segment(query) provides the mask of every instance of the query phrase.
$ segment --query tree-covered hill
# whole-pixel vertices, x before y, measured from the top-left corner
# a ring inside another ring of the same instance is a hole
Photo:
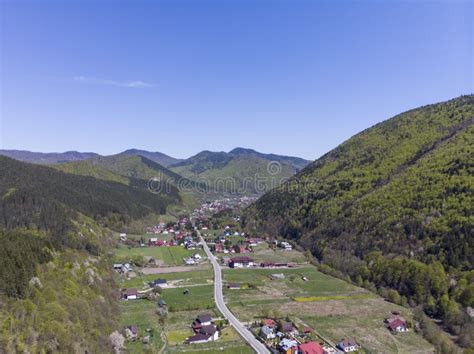
[[[119,230],[133,220],[150,215],[165,213],[167,208],[182,201],[176,188],[168,192],[152,193],[141,188],[96,178],[65,173],[49,167],[21,162],[5,157],[0,157],[0,321],[0,353],[29,352],[60,353],[83,352],[108,352],[111,348],[107,338],[118,326],[118,296],[110,264],[106,258],[111,242],[110,232],[106,227]]]
[[[249,194],[259,195],[284,181],[306,166],[310,162],[301,158],[260,153],[254,150],[241,148],[236,148],[229,152],[219,152],[203,151],[192,157],[171,166],[170,169],[175,172],[188,178],[201,181],[220,193],[238,194],[242,195]]]
[[[0,157],[0,225],[8,228],[25,227],[51,231],[60,235],[69,218],[63,215],[78,212],[111,226],[115,219],[115,215],[120,215],[120,219],[133,218],[139,218],[152,213],[163,214],[168,206],[177,203],[181,200],[176,188],[156,194],[147,191],[143,189],[125,185],[121,183],[88,177],[64,173],[48,167],[25,163],[4,157]]]
[[[174,164],[178,163],[182,160],[170,156],[160,152],[152,152],[144,150],[136,149],[129,149],[121,153],[121,154],[125,155],[142,156],[165,167],[167,167]]]
[[[143,156],[131,154],[123,153],[118,155],[106,156],[99,156],[83,161],[78,161],[61,164],[51,165],[54,168],[72,174],[85,176],[89,176],[108,181],[112,181],[135,187],[150,192],[160,191],[162,195],[165,192],[179,195],[183,206],[189,207],[194,206],[200,195],[197,191],[200,189],[198,184]]]
[[[118,175],[139,179],[147,180],[151,178],[158,177],[173,184],[177,184],[183,177],[178,174],[173,172],[167,168],[143,156],[126,154],[117,154],[119,155],[105,156],[99,156],[88,160],[91,164],[99,166]]]
[[[473,265],[474,253],[474,95],[411,110],[361,132],[311,164],[288,182],[266,194],[248,210],[248,225],[292,239],[311,251],[321,261],[349,275],[354,281],[372,283],[379,287],[391,287],[411,302],[425,304],[427,312],[443,317],[453,331],[458,333],[462,327],[455,324],[464,323],[463,308],[474,305]],[[464,331],[459,340],[472,343]]]

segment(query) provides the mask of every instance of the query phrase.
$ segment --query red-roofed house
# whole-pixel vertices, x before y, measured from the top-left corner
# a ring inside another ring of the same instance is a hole
[[[396,319],[388,323],[387,326],[392,332],[406,332],[408,331],[406,323],[403,319],[399,318],[396,318]]]
[[[215,252],[218,253],[223,253],[224,251],[224,247],[222,243],[216,243],[215,246]]]
[[[236,257],[232,258],[229,264],[229,267],[234,268],[238,268],[249,267],[254,266],[254,262],[252,258],[244,256],[240,256],[242,257]]]
[[[324,350],[319,343],[315,342],[309,342],[301,344],[300,344],[298,348],[298,354],[324,354]]]

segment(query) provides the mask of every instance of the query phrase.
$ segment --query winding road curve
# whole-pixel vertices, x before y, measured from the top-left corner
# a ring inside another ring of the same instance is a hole
[[[257,353],[261,354],[270,352],[263,343],[256,339],[254,335],[238,320],[228,308],[225,303],[224,300],[222,288],[222,276],[221,269],[214,255],[211,253],[209,248],[199,232],[197,233],[202,243],[207,256],[213,265],[214,273],[214,298],[218,309],[229,322],[242,337]]]

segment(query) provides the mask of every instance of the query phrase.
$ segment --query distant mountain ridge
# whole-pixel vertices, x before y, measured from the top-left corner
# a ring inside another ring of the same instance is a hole
[[[23,150],[0,150],[0,155],[12,158],[20,161],[33,163],[40,164],[54,164],[72,161],[77,161],[84,160],[88,159],[92,157],[98,156],[98,154],[91,152],[86,152],[70,151],[59,153],[50,153],[34,152]]]
[[[187,159],[177,159],[162,153],[136,149],[130,149],[115,155],[104,156],[94,153],[69,152],[63,153],[42,153],[12,150],[0,150],[0,155],[4,155],[21,161],[49,165],[64,172],[81,175],[88,176],[129,185],[152,178],[160,176],[175,185],[185,182],[188,187],[196,187],[195,181],[204,182],[207,186],[208,192],[220,194],[258,195],[275,186],[298,172],[311,162],[302,158],[272,154],[267,154],[246,148],[239,147],[227,152],[216,152],[205,150]]]
[[[136,149],[129,149],[121,153],[121,154],[125,155],[142,156],[165,167],[169,167],[169,166],[180,162],[183,159],[178,159],[165,154],[160,152],[152,152],[144,150]]]
[[[0,155],[6,156],[20,161],[41,164],[57,164],[75,161],[81,161],[96,157],[103,156],[97,153],[89,152],[70,151],[59,153],[51,153],[35,152],[24,150],[0,150]],[[172,164],[178,163],[182,160],[175,158],[160,152],[152,152],[144,150],[134,149],[127,149],[119,154],[134,156],[143,156],[161,165],[166,167]]]
[[[4,149],[0,149],[0,155],[6,156],[21,161],[39,164],[55,164],[76,161],[86,160],[94,157],[105,156],[127,155],[134,156],[142,156],[163,166],[167,167],[184,164],[189,160],[192,160],[199,156],[211,156],[209,155],[221,156],[222,160],[228,160],[233,156],[257,156],[268,160],[279,161],[287,161],[292,163],[301,168],[310,163],[311,161],[296,157],[273,154],[267,154],[256,151],[252,149],[237,147],[227,153],[225,152],[214,152],[205,150],[187,159],[179,159],[160,152],[153,152],[134,148],[126,150],[115,155],[103,155],[93,152],[81,152],[77,151],[55,152],[50,153],[46,152],[35,152],[26,150]]]
[[[206,150],[176,164],[169,166],[169,169],[177,173],[190,179],[194,179],[204,181],[220,192],[234,194],[246,194],[259,195],[279,184],[301,170],[311,162],[302,158],[261,153],[254,150],[239,147],[234,149],[229,152],[215,152]]]

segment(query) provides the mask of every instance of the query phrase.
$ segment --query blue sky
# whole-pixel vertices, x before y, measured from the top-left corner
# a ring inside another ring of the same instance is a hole
[[[299,156],[315,159],[359,131],[406,110],[473,92],[473,3],[469,1],[251,1],[246,0],[210,1],[40,1],[2,0],[1,5],[1,89],[0,148],[25,149],[36,151],[54,151],[77,150],[112,154],[131,147],[163,152],[178,157],[187,157],[205,149],[226,151],[238,146],[254,148],[259,151]]]

